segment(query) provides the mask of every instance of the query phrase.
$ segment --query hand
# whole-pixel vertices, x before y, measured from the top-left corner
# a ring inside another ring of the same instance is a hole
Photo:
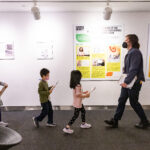
[[[125,87],[126,89],[127,85],[126,83],[122,83],[121,85],[124,89]]]
[[[6,88],[8,88],[8,84],[5,83],[4,86]]]
[[[51,94],[53,90],[51,88],[49,91],[50,95]]]
[[[53,85],[52,88],[54,89],[56,86],[57,85]]]
[[[51,89],[49,91],[50,95],[52,93],[55,87],[56,86],[51,86]]]
[[[90,92],[87,92],[86,97],[89,98],[90,96]]]
[[[89,93],[87,92],[89,91],[86,91],[82,93],[86,94]]]

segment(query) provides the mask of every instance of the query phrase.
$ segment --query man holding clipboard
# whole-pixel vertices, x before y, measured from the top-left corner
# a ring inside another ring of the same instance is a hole
[[[138,38],[135,34],[130,34],[126,36],[125,41],[122,45],[123,47],[128,49],[128,52],[126,56],[125,55],[124,68],[124,77],[120,82],[120,86],[122,86],[121,91],[120,98],[119,96],[118,105],[115,114],[113,118],[109,120],[105,120],[105,123],[110,126],[114,128],[118,128],[118,121],[121,120],[125,107],[127,100],[129,97],[130,104],[140,119],[141,120],[140,123],[136,124],[135,127],[137,128],[144,129],[148,127],[149,127],[149,122],[141,105],[138,100],[139,100],[139,93],[141,89],[142,85],[142,81],[145,81],[145,79],[143,71],[143,61],[142,54],[139,49],[140,46]]]

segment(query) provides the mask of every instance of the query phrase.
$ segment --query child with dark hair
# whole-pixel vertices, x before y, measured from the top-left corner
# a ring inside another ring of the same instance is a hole
[[[72,134],[74,132],[71,128],[72,125],[78,117],[80,112],[81,112],[82,123],[80,127],[83,128],[91,128],[91,125],[86,123],[85,120],[85,113],[86,113],[83,103],[82,105],[82,100],[83,98],[87,98],[90,97],[90,92],[88,91],[83,92],[82,89],[82,87],[80,83],[82,76],[81,72],[77,70],[73,70],[71,73],[70,85],[70,88],[74,89],[73,90],[73,95],[74,103],[73,101],[74,112],[74,116],[72,118],[63,130],[65,133]]]
[[[0,96],[1,98],[1,96],[8,86],[6,83],[0,82],[0,85],[3,86],[2,90],[0,92]],[[8,125],[9,124],[2,121],[1,111],[1,107],[0,110],[0,126],[7,127]],[[4,105],[3,104],[2,100],[0,99],[0,106]]]
[[[47,79],[48,81],[49,79],[49,70],[48,70],[45,68],[43,68],[40,72],[40,74],[42,78],[41,82],[40,80],[38,91],[39,95],[42,108],[41,114],[37,117],[33,117],[33,121],[36,128],[37,127],[38,129],[39,125],[39,122],[43,120],[46,116],[48,116],[48,120],[46,126],[53,127],[57,125],[53,123],[53,110],[51,101],[49,99],[50,94],[52,93],[55,87],[55,86],[48,87]]]

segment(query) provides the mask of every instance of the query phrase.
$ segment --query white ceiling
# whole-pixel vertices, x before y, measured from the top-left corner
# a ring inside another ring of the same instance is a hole
[[[49,11],[102,11],[106,5],[105,0],[40,0],[40,2],[38,2],[38,6],[40,7],[40,10],[44,12]],[[115,0],[115,2],[110,2],[110,5],[113,9],[113,11],[150,11],[150,0]],[[17,12],[17,11],[21,12],[26,11],[26,12],[30,12],[31,7],[33,6],[32,0],[10,0],[7,2],[8,0],[0,0],[0,11],[13,11]],[[131,2],[133,1],[140,1],[138,2]],[[67,2],[62,2],[64,1],[69,1]],[[123,2],[125,1],[130,1],[128,2]],[[80,2],[80,1],[84,1],[84,2]],[[90,2],[85,2],[87,1],[89,1]],[[43,2],[46,1],[48,2]],[[95,1],[97,2],[92,2]],[[148,2],[145,2],[146,1]]]

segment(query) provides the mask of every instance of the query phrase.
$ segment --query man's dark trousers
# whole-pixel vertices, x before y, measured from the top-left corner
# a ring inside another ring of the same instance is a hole
[[[132,88],[133,89],[122,88],[124,87],[122,87],[120,96],[118,101],[119,103],[117,107],[116,112],[114,116],[114,120],[119,121],[117,120],[121,120],[125,107],[125,105],[127,101],[128,97],[129,98],[130,104],[131,106],[134,110],[141,120],[143,122],[147,122],[147,119],[143,109],[140,103],[138,102],[139,98],[139,93],[141,89],[142,85],[140,82],[141,81],[137,82],[136,82]]]

